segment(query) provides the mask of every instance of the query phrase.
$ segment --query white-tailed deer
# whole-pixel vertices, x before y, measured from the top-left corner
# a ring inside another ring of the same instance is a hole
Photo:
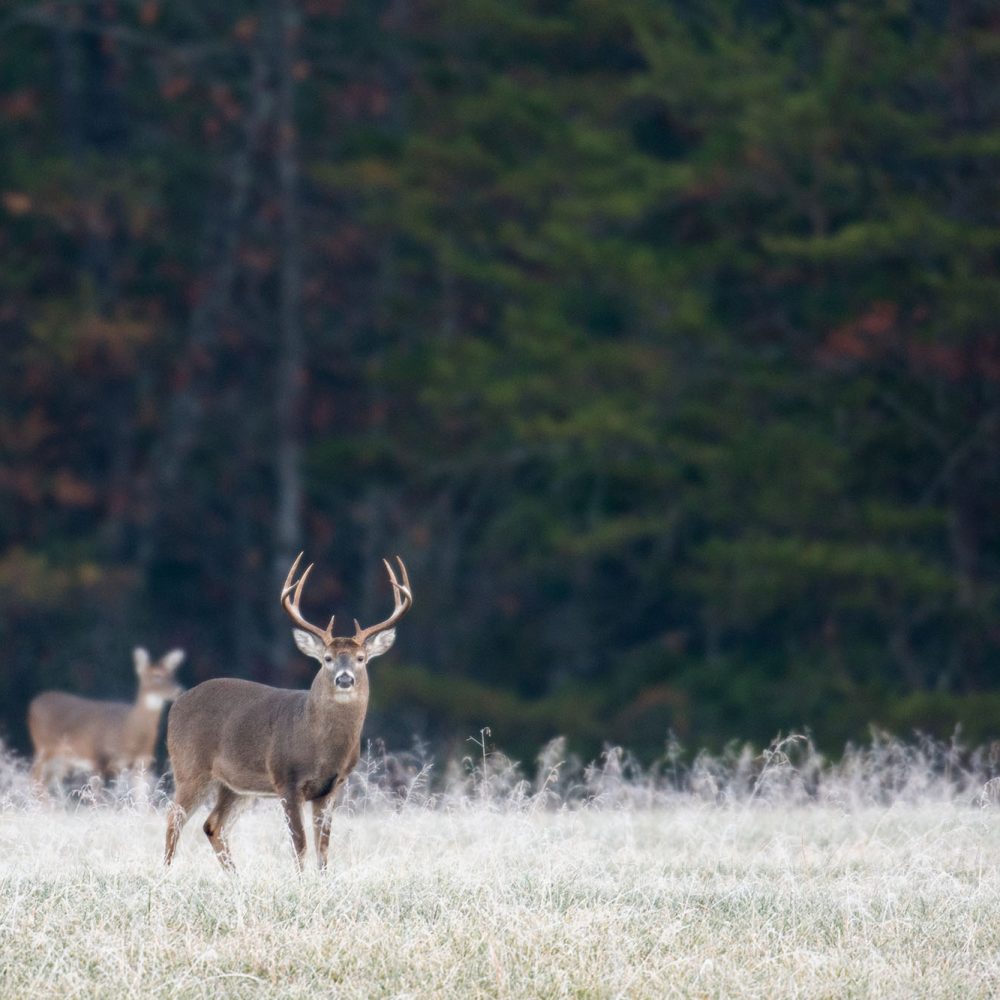
[[[175,779],[176,795],[168,816],[164,863],[171,863],[182,827],[190,813],[214,792],[216,799],[203,828],[223,868],[233,868],[225,833],[239,803],[258,797],[278,797],[282,803],[301,871],[307,843],[302,818],[303,802],[311,802],[315,846],[320,868],[326,867],[331,819],[327,808],[359,759],[361,734],[368,703],[367,661],[388,651],[395,639],[395,625],[413,604],[406,568],[397,555],[401,581],[384,559],[394,596],[394,611],[384,622],[363,629],[356,619],[353,637],[334,637],[334,617],[325,630],[308,623],[298,605],[312,564],[293,582],[303,554],[291,566],[281,593],[281,604],[297,627],[292,632],[299,650],[322,665],[308,690],[286,690],[236,678],[211,679],[196,686],[177,700],[169,713],[167,743]]]
[[[39,791],[43,792],[53,769],[85,768],[106,780],[128,769],[149,767],[153,761],[159,722],[164,705],[178,696],[184,689],[176,682],[175,673],[185,654],[181,649],[172,650],[153,664],[146,649],[138,647],[132,652],[139,685],[134,704],[89,699],[58,691],[48,691],[36,696],[29,705],[28,725],[35,752],[31,778]]]

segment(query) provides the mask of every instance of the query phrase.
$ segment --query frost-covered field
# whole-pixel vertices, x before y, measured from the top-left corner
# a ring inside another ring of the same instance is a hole
[[[330,872],[297,875],[277,805],[267,802],[241,817],[232,836],[237,875],[222,872],[200,830],[201,813],[187,825],[173,870],[162,869],[163,805],[68,800],[40,807],[29,799],[20,765],[8,763],[0,787],[0,994],[4,997],[794,997],[987,997],[1000,995],[1000,812],[993,804],[987,764],[940,747],[878,743],[829,766],[800,743],[788,743],[760,757],[744,752],[641,771],[615,753],[589,770],[563,758],[560,745],[550,747],[530,781],[500,758],[457,765],[436,784],[411,769],[394,782],[402,800],[362,774],[335,825]]]

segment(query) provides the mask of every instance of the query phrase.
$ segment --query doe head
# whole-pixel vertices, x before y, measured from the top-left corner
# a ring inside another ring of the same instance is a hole
[[[185,690],[176,680],[176,671],[185,657],[184,651],[176,648],[165,654],[157,661],[151,661],[148,651],[142,647],[136,647],[133,651],[134,664],[139,683],[139,696],[145,706],[151,709],[158,710],[167,702],[174,700]]]

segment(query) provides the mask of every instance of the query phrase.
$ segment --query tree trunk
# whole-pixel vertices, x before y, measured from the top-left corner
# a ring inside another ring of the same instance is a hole
[[[167,405],[160,435],[152,450],[139,507],[147,512],[141,531],[137,560],[143,576],[155,558],[159,544],[159,523],[179,487],[186,462],[196,444],[205,408],[205,400],[211,389],[212,366],[209,362],[217,348],[219,323],[231,301],[239,270],[238,255],[255,174],[254,161],[262,129],[270,113],[272,100],[267,86],[266,64],[260,51],[253,58],[250,111],[246,119],[243,143],[233,152],[227,174],[228,194],[217,210],[212,207],[219,199],[216,191],[210,195],[204,235],[201,272],[205,275],[204,289],[192,311],[186,354],[178,366],[177,386]]]
[[[305,350],[301,324],[302,238],[300,218],[298,144],[295,120],[295,85],[294,72],[299,25],[299,13],[293,0],[277,0],[269,10],[268,21],[276,91],[275,125],[276,137],[276,166],[280,212],[278,248],[280,256],[279,271],[278,356],[275,395],[275,474],[277,494],[275,507],[273,578],[275,587],[279,587],[302,544],[301,412],[305,373]],[[272,602],[274,627],[270,659],[273,677],[278,684],[287,683],[289,655],[286,623],[279,603]]]

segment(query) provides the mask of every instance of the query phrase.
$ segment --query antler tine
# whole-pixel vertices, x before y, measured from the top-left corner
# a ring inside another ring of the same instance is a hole
[[[302,616],[299,605],[306,580],[314,567],[312,563],[305,569],[301,576],[296,582],[292,582],[303,555],[301,552],[294,562],[286,578],[281,595],[281,603],[286,612],[296,625],[316,636],[324,640],[332,638],[334,619],[331,618],[330,624],[325,631],[309,622]]]
[[[356,642],[363,642],[371,635],[389,629],[411,608],[413,599],[406,568],[401,558],[397,554],[396,559],[400,567],[403,583],[399,582],[391,565],[388,560],[383,559],[394,594],[394,608],[392,613],[384,622],[362,629],[359,623],[355,618],[356,633],[354,638]]]
[[[311,562],[303,573],[299,580],[295,589],[294,604],[299,605],[304,586],[307,579],[314,566]]]
[[[304,551],[301,551],[294,561],[286,577],[283,587],[281,597],[282,602],[291,588],[292,580],[304,554]]]
[[[398,607],[400,600],[400,587],[390,563],[384,557],[382,561],[386,569],[393,590],[394,598],[394,606]]]
[[[396,560],[399,565],[403,582],[402,584],[402,588],[406,593],[412,604],[412,592],[410,588],[410,583],[405,565],[399,555],[396,555]]]
[[[394,593],[394,600],[397,607],[401,602],[401,592],[412,604],[412,594],[405,565],[397,554],[396,558],[404,582],[400,584],[396,577],[392,567],[388,560],[383,559]]]

